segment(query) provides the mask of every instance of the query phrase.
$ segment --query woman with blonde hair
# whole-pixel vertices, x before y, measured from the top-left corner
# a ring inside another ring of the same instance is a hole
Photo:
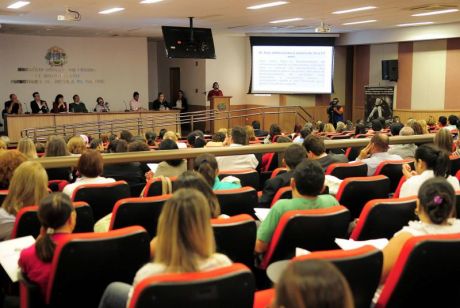
[[[418,123],[421,125],[422,129],[422,133],[425,134],[429,134],[429,132],[428,125],[426,120],[423,119],[418,121]]]
[[[329,133],[335,133],[336,131],[333,125],[334,124],[328,123],[326,124],[325,124],[324,128],[324,132]]]
[[[434,144],[444,151],[449,155],[453,152],[453,138],[452,134],[448,129],[442,128],[436,134],[434,138]]]
[[[67,146],[69,152],[74,155],[81,155],[85,150],[86,152],[86,146],[84,141],[82,137],[80,136],[74,136],[68,141]]]
[[[9,238],[15,222],[16,216],[20,209],[26,206],[34,205],[38,205],[41,199],[48,194],[48,177],[45,170],[40,163],[33,161],[28,161],[23,163],[15,170],[12,178],[7,196],[0,209],[0,240],[4,240]]]
[[[181,273],[207,271],[232,264],[228,257],[215,252],[215,242],[210,220],[210,208],[206,199],[202,193],[194,189],[179,189],[174,194],[165,204],[159,218],[157,236],[152,241],[151,246],[155,248],[153,262],[146,264],[137,272],[132,286],[119,282],[111,283],[105,291],[98,308],[117,307],[127,307],[134,287],[144,279],[154,275],[166,273]]]
[[[253,127],[250,125],[246,125],[245,128],[248,141],[255,141],[257,140],[255,134]]]
[[[35,145],[31,138],[21,138],[18,143],[17,150],[22,153],[29,159],[33,159],[38,158],[38,157]]]

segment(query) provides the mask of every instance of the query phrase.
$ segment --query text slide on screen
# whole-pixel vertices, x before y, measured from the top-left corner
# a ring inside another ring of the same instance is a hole
[[[332,92],[333,54],[333,47],[329,46],[252,46],[252,93],[286,93],[297,94],[314,93],[316,94]]]

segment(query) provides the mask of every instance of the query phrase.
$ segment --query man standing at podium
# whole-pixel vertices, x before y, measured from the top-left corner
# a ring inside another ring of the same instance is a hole
[[[219,89],[219,85],[218,82],[214,82],[212,87],[213,89],[208,92],[207,99],[209,101],[211,101],[214,96],[223,96],[223,92]]]

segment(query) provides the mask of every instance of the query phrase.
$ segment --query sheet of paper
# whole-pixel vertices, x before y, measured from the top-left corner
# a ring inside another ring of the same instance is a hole
[[[18,282],[18,273],[19,269],[18,262],[22,249],[26,248],[34,244],[35,240],[33,236],[28,236],[6,241],[0,242],[0,263],[12,281],[13,282]]]
[[[310,254],[311,252],[305,249],[300,248],[296,247],[295,254],[295,256],[300,256]]]
[[[336,237],[335,242],[338,246],[344,250],[349,250],[359,248],[364,246],[369,245],[376,247],[378,249],[382,250],[388,243],[388,239],[384,238],[364,241],[356,241],[349,239],[341,239],[337,238]]]
[[[254,208],[255,212],[255,214],[260,221],[264,221],[268,214],[270,210],[270,208]]]
[[[157,163],[148,163],[147,165],[153,173],[155,173],[157,169],[159,164]]]

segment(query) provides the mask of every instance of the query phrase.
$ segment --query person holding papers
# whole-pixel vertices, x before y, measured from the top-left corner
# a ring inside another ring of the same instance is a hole
[[[292,193],[293,198],[279,200],[271,209],[267,216],[263,221],[260,226],[257,233],[257,239],[255,247],[255,252],[261,254],[266,251],[271,240],[274,232],[283,214],[289,211],[296,210],[304,210],[326,208],[339,205],[338,201],[331,195],[319,195],[324,187],[325,175],[321,166],[317,161],[305,160],[295,168],[291,181]]]
[[[45,297],[46,292],[52,267],[52,260],[57,243],[65,238],[65,235],[72,233],[76,223],[76,213],[69,197],[62,193],[54,193],[44,198],[40,203],[38,213],[38,217],[41,224],[41,229],[40,234],[35,244],[21,251],[19,262],[18,262],[22,272],[27,275],[28,279],[39,286],[42,294]]]

